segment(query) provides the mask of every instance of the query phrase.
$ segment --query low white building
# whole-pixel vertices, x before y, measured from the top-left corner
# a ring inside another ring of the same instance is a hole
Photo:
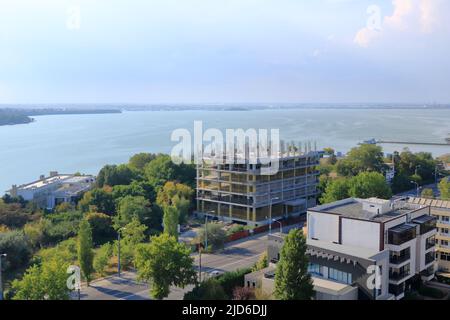
[[[18,186],[14,184],[11,189],[6,192],[15,197],[21,197],[25,200],[35,202],[39,207],[51,210],[59,204],[64,202],[75,203],[83,193],[92,188],[95,182],[95,177],[90,175],[60,174],[55,171],[51,171],[48,177],[41,175],[39,179],[30,183]]]

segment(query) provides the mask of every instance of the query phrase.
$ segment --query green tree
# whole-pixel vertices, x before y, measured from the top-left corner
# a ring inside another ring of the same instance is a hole
[[[183,299],[186,300],[229,300],[230,298],[225,292],[223,288],[218,279],[214,278],[210,278],[202,282],[202,283],[195,287],[190,291],[185,294]]]
[[[385,178],[382,174],[375,172],[363,172],[354,177],[350,180],[350,184],[349,195],[352,197],[365,199],[366,198],[375,197],[385,199],[389,199],[392,195],[391,189],[387,183]]]
[[[133,179],[137,177],[137,175],[135,171],[131,169],[127,164],[123,164],[121,165],[107,165],[103,167],[100,171],[97,176],[96,182],[98,187],[101,188],[106,185],[112,187],[116,185],[126,185],[130,184]]]
[[[434,197],[434,193],[432,189],[430,188],[427,188],[423,189],[421,193],[421,197],[428,198],[432,198]]]
[[[111,243],[107,243],[103,245],[97,250],[97,251],[94,258],[93,265],[96,272],[103,276],[105,275],[105,270],[108,265],[111,258],[113,254],[113,249]]]
[[[176,239],[165,233],[159,236],[155,236],[151,238],[150,244],[141,244],[137,246],[136,263],[138,271],[138,279],[149,282],[151,286],[151,296],[156,299],[162,299],[170,294],[170,286],[184,287],[189,284],[195,283],[196,279],[196,272],[193,266],[193,259],[190,255],[190,249],[184,244],[178,243]]]
[[[146,165],[156,158],[157,154],[147,153],[139,153],[134,155],[129,159],[129,164],[128,162],[129,167],[139,171],[142,171]]]
[[[280,254],[280,260],[277,264],[275,278],[275,295],[277,299],[284,300],[308,300],[312,299],[314,293],[313,286],[310,274],[308,272],[308,259],[306,255],[306,241],[302,231],[298,229],[292,229],[285,238]]]
[[[226,240],[227,239],[227,235],[221,224],[217,223],[208,223],[206,228],[208,247],[207,249],[212,248],[210,249],[215,250],[223,248]],[[200,243],[205,243],[205,228],[201,228],[198,234],[198,239]]]
[[[344,199],[349,197],[350,184],[350,180],[347,178],[337,178],[329,181],[325,188],[325,191],[319,201],[323,204],[329,203]]]
[[[337,171],[339,175],[346,176],[354,176],[361,172],[368,171],[373,171],[381,173],[385,171],[386,167],[383,156],[382,148],[378,146],[374,145],[366,144],[361,145],[361,146],[351,149],[345,158],[338,161],[337,164]]]
[[[67,281],[68,275],[66,272],[69,264],[60,259],[52,259],[39,264],[34,265],[27,270],[21,280],[14,280],[12,283],[12,288],[15,293],[13,300],[68,300],[70,296],[70,290],[67,286]]]
[[[83,196],[83,198],[79,201],[78,205],[80,209],[84,212],[99,212],[104,213],[110,215],[115,215],[115,206],[114,199],[111,192],[106,188],[100,189],[97,188],[87,192]]]
[[[178,209],[179,213],[179,222],[184,223],[187,219],[188,214],[194,192],[194,190],[188,185],[171,181],[167,181],[164,185],[158,192],[157,197],[157,203],[160,207],[164,207],[169,205],[173,205]]]
[[[147,226],[141,224],[137,218],[133,218],[133,219],[130,223],[126,225],[122,231],[123,239],[124,243],[134,246],[144,241],[146,237],[145,232],[147,230]]]
[[[80,228],[78,234],[78,244],[77,248],[78,258],[80,265],[81,270],[88,284],[88,286],[91,279],[91,275],[94,270],[93,265],[93,259],[94,255],[93,252],[92,231],[89,223],[87,220],[83,220],[80,224]]]
[[[0,253],[5,253],[7,254],[6,258],[3,258],[2,263],[3,270],[6,272],[12,272],[18,269],[25,267],[29,261],[32,251],[23,232],[16,230],[11,231],[3,232],[0,233]]]
[[[112,225],[112,221],[111,217],[105,214],[101,213],[97,213],[91,212],[86,215],[85,218],[89,223],[91,227],[92,231],[92,236],[94,245],[99,245],[103,244],[112,240],[116,237],[116,233]]]
[[[178,230],[179,214],[178,209],[174,206],[165,206],[164,209],[163,223],[164,227],[164,233],[174,237],[176,239],[178,239]]]
[[[261,270],[268,267],[269,266],[268,255],[267,251],[263,251],[265,252],[260,256],[258,260],[252,269],[252,272]]]
[[[151,218],[152,214],[152,208],[150,202],[142,196],[132,197],[134,196],[126,196],[119,201],[118,208],[118,213],[116,217],[114,217],[115,228],[117,229],[122,227],[131,222],[133,218],[137,218],[140,222],[145,224],[147,220]]]
[[[442,179],[438,185],[438,186],[440,193],[440,198],[443,200],[450,200],[450,184],[449,177],[446,177]]]

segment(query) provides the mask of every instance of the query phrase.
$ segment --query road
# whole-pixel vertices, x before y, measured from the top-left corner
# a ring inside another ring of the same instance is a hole
[[[433,183],[428,185],[420,186],[419,191],[419,197],[422,190],[426,188],[432,189],[435,197],[439,197],[440,193],[437,184]],[[416,197],[417,195],[417,191],[415,188],[413,189],[396,194],[396,196],[411,196]]]
[[[215,270],[223,272],[232,271],[253,266],[267,247],[267,232],[227,244],[223,250],[219,252],[211,254],[202,254],[202,278],[207,277],[210,272]],[[81,300],[145,300],[149,299],[149,290],[147,284],[136,282],[136,272],[122,272],[121,279],[116,275],[92,282],[90,287],[83,287],[80,296]],[[184,289],[173,287],[169,296],[167,299],[174,300],[179,300],[183,299],[184,293],[191,290],[193,286],[189,286]],[[197,253],[193,255],[197,272],[199,264],[199,257]],[[284,228],[283,232],[287,232],[291,229],[300,225],[293,225]],[[77,299],[76,293],[73,299]],[[278,228],[272,231],[277,232]]]

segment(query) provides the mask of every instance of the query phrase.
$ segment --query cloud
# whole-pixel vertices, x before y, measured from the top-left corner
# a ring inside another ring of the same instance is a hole
[[[393,0],[392,3],[394,9],[392,15],[384,17],[382,25],[379,31],[368,26],[361,29],[357,32],[354,38],[354,42],[361,47],[367,48],[375,40],[383,37],[387,35],[400,35],[403,37],[407,35],[429,34],[434,32],[440,28],[445,20],[445,16],[442,16],[442,12],[447,12],[449,2],[441,0]]]

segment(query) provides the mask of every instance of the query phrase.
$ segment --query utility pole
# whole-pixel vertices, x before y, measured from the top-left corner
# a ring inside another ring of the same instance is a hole
[[[121,275],[121,271],[120,254],[120,239],[121,241],[120,228],[118,231],[118,276],[120,279]]]
[[[2,257],[6,257],[8,255],[3,253],[4,254],[0,254],[0,300],[3,300],[3,291],[2,274]]]

